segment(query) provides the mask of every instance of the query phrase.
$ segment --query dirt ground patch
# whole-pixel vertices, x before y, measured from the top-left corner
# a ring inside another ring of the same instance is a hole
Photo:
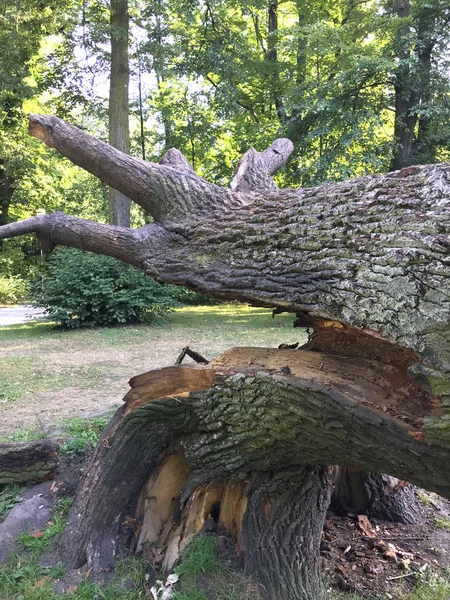
[[[306,336],[303,330],[291,328],[295,315],[282,315],[272,319],[272,311],[244,306],[227,305],[223,306],[189,307],[172,312],[167,323],[160,325],[68,331],[57,331],[50,323],[0,328],[0,435],[11,433],[18,429],[37,429],[46,433],[66,418],[101,412],[119,406],[129,388],[128,382],[131,377],[149,370],[172,365],[183,347],[189,345],[211,359],[232,346],[258,346],[277,347],[279,343],[305,342]]]
[[[409,592],[420,579],[425,578],[435,571],[447,570],[450,565],[450,531],[436,527],[440,520],[449,525],[450,503],[437,495],[420,491],[418,496],[425,499],[427,503],[421,502],[424,518],[421,524],[407,525],[374,520],[369,521],[370,529],[363,531],[359,528],[357,515],[335,515],[330,512],[325,524],[321,549],[325,573],[329,582],[334,588],[357,594],[365,598],[399,599]]]

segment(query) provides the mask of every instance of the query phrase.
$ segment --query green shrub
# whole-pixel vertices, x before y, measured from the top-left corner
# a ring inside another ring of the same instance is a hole
[[[53,253],[48,262],[46,272],[34,281],[31,288],[30,299],[35,303],[46,308],[49,317],[66,327],[88,327],[131,322],[151,322],[155,317],[163,315],[176,306],[180,306],[180,290],[176,286],[159,284],[139,270],[116,259],[71,249],[58,249]]]
[[[19,276],[8,276],[4,277],[0,277],[0,304],[16,304],[24,298],[27,288],[26,282]]]

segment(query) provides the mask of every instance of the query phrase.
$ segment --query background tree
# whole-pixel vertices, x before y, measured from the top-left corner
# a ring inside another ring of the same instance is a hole
[[[128,48],[129,27],[128,0],[111,0],[110,7],[110,25],[111,59],[109,105],[109,143],[114,147],[129,154],[130,148],[129,119],[129,71]],[[130,200],[123,194],[112,188],[110,188],[110,215],[109,222],[114,225],[130,227]]]
[[[449,147],[449,133],[445,123],[448,119],[448,102],[441,103],[441,93],[448,97],[449,92],[448,77],[445,71],[449,68],[447,52],[450,21],[450,10],[447,2],[436,0],[431,2],[403,0],[398,0],[387,8],[393,18],[394,26],[394,34],[392,44],[397,66],[394,75],[395,102],[394,147],[391,168],[396,169],[415,163],[435,161],[440,149]]]

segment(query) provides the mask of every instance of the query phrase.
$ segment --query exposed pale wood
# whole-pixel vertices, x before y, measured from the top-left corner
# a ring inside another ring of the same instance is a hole
[[[126,401],[104,433],[82,483],[62,539],[63,555],[69,565],[78,567],[85,561],[96,570],[111,568],[123,507],[133,505],[149,477],[154,477],[169,455],[181,453],[190,471],[179,495],[181,519],[167,520],[163,530],[167,539],[166,564],[173,560],[192,533],[200,527],[214,503],[223,502],[228,481],[250,481],[243,533],[245,549],[255,549],[248,562],[264,585],[264,598],[303,600],[320,597],[317,546],[329,492],[327,464],[348,465],[367,471],[385,472],[450,497],[450,303],[450,164],[415,166],[397,172],[299,190],[277,190],[269,174],[286,161],[292,147],[283,139],[259,155],[253,148],[243,157],[231,189],[220,188],[197,177],[175,151],[158,165],[124,156],[61,120],[33,115],[30,120],[31,132],[75,162],[127,193],[154,216],[157,223],[126,233],[60,215],[51,215],[0,228],[0,239],[34,230],[49,249],[58,243],[112,255],[136,265],[159,281],[184,285],[222,299],[242,300],[297,314],[297,324],[315,329],[303,350],[236,349],[206,366],[179,366],[133,379]],[[276,552],[269,555],[263,546],[266,539],[272,540]],[[292,540],[292,552],[284,553],[280,540]],[[299,516],[303,509],[313,522],[309,529]],[[302,552],[297,540],[304,537],[311,551]],[[276,559],[283,575],[274,577]],[[176,476],[177,490],[185,476]]]
[[[169,396],[174,396],[189,391],[198,391],[206,388],[211,385],[216,371],[197,368],[193,365],[189,364],[180,369],[175,366],[154,370],[132,378],[130,382],[131,389],[124,398],[126,411],[132,411],[140,405],[154,399]]]
[[[247,509],[247,493],[248,481],[239,481],[227,480],[225,486],[221,500],[219,516],[219,526],[224,527],[232,536],[236,542],[236,549],[238,554],[241,554],[243,549],[242,530],[244,515]]]
[[[174,516],[179,509],[181,491],[188,478],[190,470],[184,462],[181,454],[174,454],[169,456],[153,474],[145,486],[142,510],[143,514],[137,551],[142,551],[150,546],[161,548],[167,544],[167,540],[174,524]]]
[[[179,365],[134,378],[125,404],[104,433],[81,485],[62,539],[64,556],[69,565],[78,567],[86,560],[93,566],[106,568],[113,563],[114,535],[120,523],[120,511],[140,494],[145,481],[160,469],[165,456],[181,452],[190,473],[179,498],[179,507],[183,509],[198,487],[228,480],[244,481],[254,472],[284,472],[304,465],[329,463],[354,466],[369,472],[385,472],[450,497],[450,482],[446,469],[450,459],[450,449],[424,442],[421,425],[423,418],[434,410],[433,403],[418,403],[408,406],[408,391],[389,384],[398,367],[366,360],[349,359],[307,351],[252,348],[239,348],[228,352],[207,365]],[[170,536],[171,557],[185,540],[184,523],[174,523]],[[389,405],[392,413],[385,411],[386,389],[393,393]],[[409,423],[397,418],[398,410],[409,413]],[[184,476],[176,479],[178,488]]]

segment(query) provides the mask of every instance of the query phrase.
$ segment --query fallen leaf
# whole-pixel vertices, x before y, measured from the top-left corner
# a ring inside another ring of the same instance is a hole
[[[34,587],[38,587],[38,588],[43,586],[46,582],[48,579],[48,577],[42,577],[35,581]]]
[[[412,431],[408,431],[409,435],[415,439],[417,441],[424,441],[425,438],[423,432]]]
[[[34,538],[42,538],[44,536],[44,532],[42,531],[37,530],[30,532],[30,534],[29,535]]]
[[[399,562],[399,567],[404,570],[406,571],[409,569],[411,560],[409,559],[404,559]]]
[[[397,562],[397,551],[396,547],[392,544],[388,543],[384,551],[384,556],[388,558],[392,559]]]

